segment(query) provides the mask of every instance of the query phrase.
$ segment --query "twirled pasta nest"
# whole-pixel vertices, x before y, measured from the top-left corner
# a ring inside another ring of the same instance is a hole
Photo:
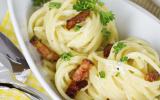
[[[55,83],[58,90],[63,97],[68,100],[71,99],[66,93],[66,91],[68,87],[71,83],[72,82],[71,73],[77,69],[81,63],[83,59],[88,59],[94,63],[94,64],[89,71],[89,75],[88,79],[86,79],[88,83],[88,85],[79,91],[76,96],[75,99],[80,100],[84,99],[89,100],[106,100],[107,98],[112,100],[116,100],[117,98],[120,100],[127,100],[125,99],[132,100],[132,99],[139,100],[153,100],[160,93],[159,84],[160,86],[160,81],[155,79],[152,83],[151,80],[147,80],[146,77],[147,73],[153,72],[157,72],[160,73],[160,69],[157,64],[160,64],[158,56],[156,52],[148,45],[144,41],[132,38],[129,39],[120,42],[126,45],[125,47],[116,54],[115,53],[114,48],[116,47],[119,42],[115,43],[112,48],[109,56],[107,59],[102,56],[101,53],[93,53],[88,56],[89,57],[83,56],[75,56],[70,59],[70,61],[63,61],[61,58],[57,63],[56,68]],[[127,60],[122,60],[123,56],[127,56]],[[102,71],[104,75],[101,75]]]
[[[34,13],[31,17],[29,21],[29,33],[32,35],[30,36],[35,35],[40,39],[54,51],[58,54],[60,55],[65,52],[70,52],[78,54],[86,54],[93,51],[97,50],[103,43],[105,41],[109,43],[113,43],[114,42],[118,39],[117,30],[116,30],[114,21],[111,22],[106,26],[103,26],[100,21],[99,14],[97,14],[93,12],[91,12],[90,16],[83,22],[79,24],[79,25],[83,26],[78,30],[75,30],[75,28],[69,30],[65,27],[66,25],[66,21],[71,18],[77,15],[79,13],[75,10],[73,10],[72,5],[73,7],[74,0],[66,0],[63,4],[63,6],[59,9],[54,9],[50,10],[48,7],[48,3]],[[108,40],[105,40],[105,39],[102,32],[100,31],[105,27],[111,32],[111,35]],[[57,2],[63,2],[63,0],[61,0]],[[107,8],[106,7],[102,8],[107,10]]]

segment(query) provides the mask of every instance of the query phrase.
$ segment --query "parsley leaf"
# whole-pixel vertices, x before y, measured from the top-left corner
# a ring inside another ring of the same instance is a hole
[[[104,2],[99,1],[98,4],[98,5],[102,7],[103,5],[104,7]]]
[[[114,14],[110,11],[105,11],[102,9],[101,8],[104,4],[105,3],[98,1],[100,0],[77,0],[77,2],[73,5],[73,9],[77,10],[78,11],[91,10],[99,13],[100,15],[100,20],[103,25],[107,25],[109,22],[114,20],[115,18]]]
[[[100,16],[100,20],[103,25],[107,25],[109,22],[114,20],[115,18],[114,14],[110,11],[109,12],[103,11],[101,11],[99,12]]]
[[[159,84],[158,90],[160,90],[160,86]]]
[[[120,60],[121,62],[125,62],[128,61],[128,57],[126,56],[122,57]]]
[[[61,7],[61,3],[57,2],[51,2],[50,1],[49,6],[50,9],[55,8],[59,9]]]
[[[82,26],[78,25],[77,24],[74,28],[75,31],[79,31],[80,30]]]
[[[77,0],[76,4],[73,5],[73,9],[77,10],[78,11],[91,10],[93,10],[95,8],[97,1],[98,0]]]
[[[63,59],[65,61],[69,61],[71,58],[72,57],[74,56],[69,52],[70,53],[64,53],[61,55],[61,59]]]
[[[127,46],[122,42],[118,42],[116,46],[112,47],[114,48],[114,53],[117,54],[125,47]]]
[[[105,76],[105,71],[100,71],[99,74],[100,78],[105,78],[106,74]]]
[[[103,28],[101,32],[103,33],[103,37],[104,36],[107,41],[111,35],[111,32],[109,31],[105,28]]]
[[[134,71],[131,70],[127,70],[131,73],[134,74]]]
[[[33,5],[36,6],[41,6],[45,3],[51,0],[31,0],[33,1]]]
[[[157,95],[155,98],[159,100],[160,99],[160,95]]]
[[[120,72],[117,72],[115,76],[118,77],[120,74]]]
[[[158,65],[159,67],[160,69],[160,64]]]

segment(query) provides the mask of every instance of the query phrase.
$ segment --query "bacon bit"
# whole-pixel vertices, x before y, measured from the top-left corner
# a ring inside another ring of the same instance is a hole
[[[104,49],[104,57],[107,58],[109,56],[111,48],[112,48],[113,44],[108,44]]]
[[[67,23],[66,28],[69,30],[73,28],[76,24],[86,20],[86,18],[90,15],[90,11],[83,11],[79,13],[79,14],[72,18],[68,20],[67,19]]]
[[[86,59],[84,59],[81,64],[80,66],[75,72],[72,77],[72,78],[74,81],[78,81],[85,80],[87,77],[88,79],[89,74],[89,70],[93,64],[90,60]]]
[[[88,83],[86,80],[89,76],[89,70],[93,64],[90,60],[86,59],[84,59],[81,64],[82,65],[79,65],[78,69],[76,69],[72,76],[72,81],[67,90],[66,93],[69,97],[74,98],[76,96],[77,92],[89,84]]]
[[[36,47],[39,53],[40,53],[42,57],[48,60],[53,62],[58,60],[59,57],[58,54],[57,54],[53,51],[50,49],[44,44],[35,36],[33,36],[30,41],[32,44],[32,45]]]
[[[160,76],[160,74],[157,72],[149,72],[149,73],[145,75],[145,80],[152,82],[158,80],[158,79]]]
[[[74,98],[79,90],[80,90],[88,85],[88,82],[85,80],[81,80],[83,81],[77,81],[79,82],[72,81],[72,82],[69,86],[66,92],[66,93],[69,97]]]

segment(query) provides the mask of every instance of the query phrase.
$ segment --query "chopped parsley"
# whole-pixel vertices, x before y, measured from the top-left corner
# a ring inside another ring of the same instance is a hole
[[[118,77],[120,74],[120,72],[117,72],[115,76]]]
[[[102,5],[103,7],[104,3],[99,1],[100,0],[77,0],[77,2],[73,5],[73,9],[78,10],[76,11],[81,11],[90,10],[95,11],[97,14],[97,11],[100,15],[100,20],[103,25],[107,25],[109,22],[114,20],[115,18],[114,14],[110,11],[106,11],[102,9],[101,8]]]
[[[105,76],[105,71],[100,71],[99,74],[100,78],[105,78],[106,74]]]
[[[31,0],[33,1],[33,5],[36,6],[41,6],[45,3],[51,0]]]
[[[95,9],[97,1],[98,0],[77,0],[76,4],[73,5],[73,9],[77,10],[78,11],[91,10]]]
[[[128,61],[128,57],[126,56],[122,57],[120,60],[121,62],[125,62]]]
[[[99,1],[98,4],[98,5],[102,7],[103,5],[104,7],[104,2]]]
[[[61,3],[57,2],[50,2],[49,5],[50,10],[51,9],[55,8],[59,9],[61,7]]]
[[[74,56],[69,52],[70,53],[64,53],[61,55],[61,59],[63,59],[65,61],[69,61],[71,58],[72,57]]]
[[[159,84],[158,90],[160,90],[160,86]]]
[[[116,46],[112,47],[114,48],[114,53],[117,54],[125,47],[127,46],[122,42],[118,42]]]
[[[133,74],[134,72],[135,71],[129,70],[128,71]]]
[[[114,14],[110,11],[109,12],[103,11],[101,11],[99,12],[100,16],[100,20],[103,25],[107,25],[109,22],[114,20],[115,18]]]
[[[76,25],[74,28],[75,31],[79,31],[80,30],[82,26],[80,25]]]
[[[105,28],[103,28],[101,32],[102,32],[105,39],[108,40],[111,34],[112,33]]]
[[[160,99],[160,95],[157,95],[155,98],[159,100]]]

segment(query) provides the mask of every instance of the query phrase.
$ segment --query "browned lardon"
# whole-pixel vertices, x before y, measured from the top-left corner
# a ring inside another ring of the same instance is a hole
[[[87,86],[88,84],[87,80],[84,80],[80,81],[76,81],[78,82],[72,81],[72,82],[69,86],[66,92],[66,93],[69,97],[74,98],[79,90]]]
[[[33,36],[30,41],[34,47],[36,47],[38,51],[44,59],[46,59],[52,62],[57,61],[59,57],[59,55],[53,51],[43,43],[35,36]]]
[[[68,20],[67,21],[66,28],[69,30],[73,28],[76,24],[86,20],[86,18],[90,15],[90,11],[83,11],[79,13],[79,14],[72,18]]]
[[[66,93],[69,97],[74,98],[76,96],[77,92],[83,88],[88,85],[88,83],[86,79],[89,77],[89,72],[90,68],[94,65],[93,64],[90,60],[86,59],[84,59],[79,67],[79,68],[76,69],[72,76],[72,81],[68,88],[67,89]]]
[[[93,64],[90,60],[86,59],[84,59],[81,64],[80,66],[75,72],[72,77],[72,80],[77,81],[86,80],[84,79],[88,78],[89,74],[89,70],[93,65]]]
[[[109,55],[111,50],[111,49],[113,45],[114,44],[108,44],[104,49],[104,50],[103,54],[106,59]]]
[[[145,75],[145,80],[150,81],[151,82],[156,81],[160,78],[160,74],[157,72],[149,72],[149,73]]]

